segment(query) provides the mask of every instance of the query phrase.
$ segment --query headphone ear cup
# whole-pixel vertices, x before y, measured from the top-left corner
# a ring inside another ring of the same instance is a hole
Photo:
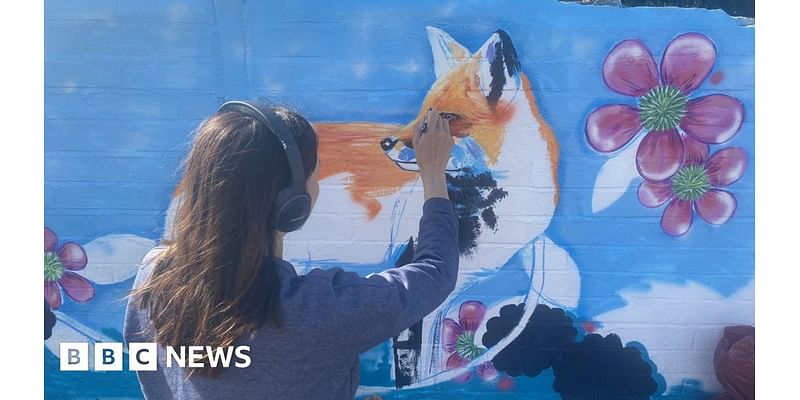
[[[308,218],[311,211],[311,197],[306,193],[298,193],[288,188],[279,192],[274,205],[272,219],[274,229],[287,233],[300,229]]]

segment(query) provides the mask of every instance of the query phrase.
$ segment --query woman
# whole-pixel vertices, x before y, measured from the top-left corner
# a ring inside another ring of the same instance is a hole
[[[424,189],[425,201],[412,263],[365,277],[335,268],[298,275],[291,264],[281,259],[284,233],[299,228],[315,204],[319,192],[316,132],[304,117],[283,108],[271,108],[255,103],[229,102],[199,126],[179,184],[181,199],[171,230],[173,235],[146,256],[133,287],[126,314],[124,333],[126,342],[158,342],[158,370],[137,372],[142,389],[147,398],[214,399],[353,399],[359,380],[359,354],[402,332],[439,306],[455,287],[458,270],[457,221],[447,195],[444,173],[453,143],[447,121],[435,110],[429,111],[425,122],[419,124],[413,143]],[[207,354],[199,368],[181,368],[173,361],[168,368],[166,346],[210,346],[214,348],[249,346],[250,365],[245,368],[211,368]]]

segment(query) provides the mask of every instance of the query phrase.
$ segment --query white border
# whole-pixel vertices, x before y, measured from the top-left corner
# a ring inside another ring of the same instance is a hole
[[[794,2],[767,2],[762,0],[757,3],[756,22],[756,155],[754,164],[756,173],[756,326],[756,364],[757,368],[756,393],[760,399],[774,399],[789,398],[797,389],[796,367],[798,334],[797,302],[794,297],[798,292],[798,264],[792,255],[797,249],[798,200],[797,189],[800,158],[798,154],[800,128],[797,122],[799,110],[796,39],[800,34],[797,28],[800,9]]]
[[[755,171],[758,191],[756,229],[757,310],[758,344],[757,359],[758,370],[757,391],[759,398],[783,398],[797,389],[792,362],[797,358],[798,319],[793,295],[798,292],[797,263],[792,257],[797,233],[798,198],[793,196],[798,183],[800,128],[797,119],[799,109],[796,54],[799,12],[794,2],[774,2],[758,1],[756,24],[756,96],[757,102]],[[41,398],[43,394],[43,360],[40,270],[41,232],[43,225],[43,3],[22,1],[7,3],[2,14],[3,83],[2,108],[4,116],[2,169],[4,186],[2,242],[6,253],[3,259],[4,278],[0,298],[4,323],[0,334],[4,344],[0,374],[4,378],[3,393],[25,393],[27,398]]]
[[[0,267],[3,273],[0,301],[2,312],[0,374],[3,378],[2,393],[24,394],[25,398],[42,398],[44,393],[43,364],[44,351],[43,336],[43,288],[41,271],[43,215],[44,204],[43,197],[43,82],[44,60],[43,55],[44,11],[42,2],[23,1],[4,4],[0,26],[0,47],[3,51],[1,96],[3,122],[0,163],[3,172],[2,187],[2,246],[4,255]]]

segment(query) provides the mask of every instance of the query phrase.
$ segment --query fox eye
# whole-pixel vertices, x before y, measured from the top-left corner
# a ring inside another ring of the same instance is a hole
[[[440,112],[439,115],[443,118],[449,121],[450,121],[461,118],[461,116],[459,114],[450,112]]]

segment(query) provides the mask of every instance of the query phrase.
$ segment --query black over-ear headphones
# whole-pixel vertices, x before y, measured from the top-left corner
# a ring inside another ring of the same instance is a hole
[[[282,144],[288,161],[292,182],[290,186],[281,190],[278,194],[273,204],[270,217],[272,228],[282,232],[291,232],[301,228],[310,215],[312,202],[306,188],[302,158],[293,135],[283,121],[270,107],[263,103],[247,101],[229,101],[220,106],[219,111],[235,110],[246,114],[256,119],[266,125],[268,131],[275,135]]]

